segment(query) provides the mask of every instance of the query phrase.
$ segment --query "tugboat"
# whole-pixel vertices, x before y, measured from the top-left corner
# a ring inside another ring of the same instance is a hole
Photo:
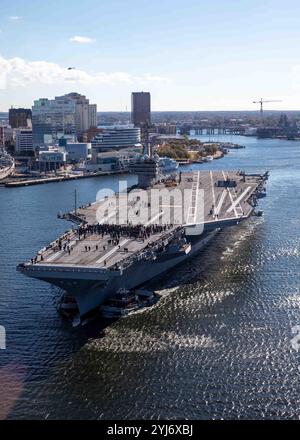
[[[122,288],[117,291],[115,296],[111,298],[104,304],[100,308],[101,316],[105,318],[117,318],[126,316],[135,311],[142,308],[149,306],[153,304],[156,297],[153,292],[147,290],[141,289],[135,291]]]
[[[120,288],[116,293],[115,296],[111,297],[107,302],[100,307],[100,311],[102,316],[106,318],[116,318],[128,315],[130,311],[136,310],[136,298],[134,292],[124,288]]]

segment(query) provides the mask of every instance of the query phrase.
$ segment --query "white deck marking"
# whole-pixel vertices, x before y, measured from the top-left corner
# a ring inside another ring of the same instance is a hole
[[[49,262],[51,262],[57,258],[57,257],[61,255],[65,252],[66,252],[66,250],[63,250],[59,251],[52,255],[44,261]],[[70,247],[75,245],[76,243],[76,241],[73,241],[69,243],[68,242],[68,246],[70,246]]]
[[[222,193],[218,204],[215,210],[215,215],[219,215],[220,210],[224,202],[224,200],[227,194],[227,190],[225,188]]]
[[[56,252],[56,253],[52,255],[44,261],[49,262],[50,262],[54,260],[54,259],[62,254],[63,254],[64,251],[60,251]]]
[[[148,221],[145,225],[146,226],[147,226],[153,222],[155,220],[161,217],[162,215],[163,217],[164,211],[161,212],[157,214]]]
[[[229,208],[228,208],[226,212],[229,213],[234,209],[234,206],[235,206],[239,203],[240,204],[240,202],[243,198],[249,191],[250,189],[251,191],[251,186],[250,186],[246,188],[243,192],[235,201],[233,205],[234,205]],[[241,204],[240,206],[241,211],[242,209]]]
[[[232,193],[231,193],[229,188],[227,188],[227,191],[229,195],[231,202],[230,213],[233,208],[235,215],[235,217],[238,217],[238,215],[234,201],[232,195]],[[226,181],[226,177],[224,171],[222,171],[223,177],[224,177],[224,181]],[[228,210],[227,211],[228,213]]]
[[[123,240],[120,244],[116,246],[109,251],[99,259],[95,262],[99,264],[100,264],[106,260],[121,248],[130,241],[133,241],[132,237],[127,239]],[[164,212],[160,212],[151,219],[144,225],[147,226],[155,220],[160,217],[164,214]]]
[[[199,171],[194,173],[192,187],[190,205],[188,211],[187,222],[188,226],[190,224],[195,224],[197,215],[197,208],[198,196],[200,177],[200,173]],[[192,221],[189,221],[190,217],[192,218]]]
[[[215,192],[214,187],[213,176],[212,171],[210,171],[211,183],[212,189],[213,205],[214,206],[213,211],[213,216],[214,216],[216,212],[215,211],[216,207],[215,204],[216,206]]]
[[[103,262],[112,255],[123,246],[128,242],[131,240],[129,239],[125,239],[117,246],[116,246],[113,248],[103,256],[99,259],[95,262],[97,263],[100,264]]]
[[[114,216],[114,214],[115,216],[117,212],[116,210],[112,212],[104,218],[99,221],[99,225],[100,224],[104,223],[108,219]]]

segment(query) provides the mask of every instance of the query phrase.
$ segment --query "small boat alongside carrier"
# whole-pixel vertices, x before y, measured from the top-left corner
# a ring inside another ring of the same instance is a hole
[[[115,296],[111,297],[107,302],[100,306],[100,312],[102,317],[107,318],[117,318],[127,316],[133,312],[143,308],[148,307],[154,304],[158,299],[158,295],[151,291],[141,289],[135,290],[129,290],[122,288],[116,292]]]
[[[130,289],[120,288],[115,294],[99,307],[99,313],[101,317],[111,319],[124,317],[136,311],[155,304],[159,300],[159,295],[152,291],[143,289],[138,289],[134,290]],[[58,309],[61,314],[72,321],[74,327],[80,323],[78,306],[74,297],[67,295],[63,295],[59,304]]]

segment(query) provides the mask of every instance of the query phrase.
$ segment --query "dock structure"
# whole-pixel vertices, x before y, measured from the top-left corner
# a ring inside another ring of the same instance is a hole
[[[139,196],[133,197],[129,202],[125,200],[125,209],[134,212],[139,213],[141,209],[149,209],[148,220],[142,223],[133,225],[131,221],[118,222],[114,225],[115,219],[109,220],[117,214],[118,209],[112,209],[108,216],[99,218],[99,210],[105,211],[104,205],[109,207],[112,198],[105,198],[69,213],[63,217],[81,226],[70,231],[40,251],[36,257],[25,265],[48,268],[97,268],[114,269],[125,264],[130,257],[145,252],[151,252],[152,248],[163,242],[165,246],[179,230],[185,230],[190,226],[197,223],[196,213],[201,202],[203,210],[201,221],[206,231],[236,224],[249,217],[254,209],[256,192],[261,190],[265,177],[258,175],[246,176],[235,172],[215,171],[194,171],[196,172],[183,173],[181,179],[171,182],[163,181],[156,183],[152,188],[145,190],[150,199],[152,189],[190,190],[185,223],[175,222],[176,210],[182,211],[184,205],[177,205],[171,197],[167,203],[162,200],[156,210],[157,214],[151,217],[150,206]],[[163,219],[168,208],[173,209],[173,221]],[[121,204],[122,200],[128,194],[116,194],[117,202]],[[203,197],[198,196],[201,190]]]
[[[94,177],[109,176],[119,174],[127,174],[129,170],[116,170],[112,171],[99,171],[94,173],[78,174],[63,175],[51,177],[51,176],[40,178],[28,178],[24,179],[24,178],[20,179],[16,177],[12,180],[7,181],[7,179],[5,179],[1,182],[5,187],[9,188],[13,188],[36,185],[52,183],[63,182],[71,180],[76,180],[89,178]]]

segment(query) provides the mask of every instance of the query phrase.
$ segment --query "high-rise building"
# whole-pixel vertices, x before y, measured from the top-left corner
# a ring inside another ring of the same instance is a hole
[[[9,110],[9,124],[13,129],[18,128],[25,128],[30,127],[32,116],[32,112],[30,109],[20,108],[12,108],[10,109]]]
[[[86,97],[77,93],[71,93],[63,96],[57,97],[53,100],[43,99],[36,100],[32,109],[33,140],[34,146],[41,146],[47,144],[57,143],[60,138],[64,137],[72,141],[81,140],[84,132],[90,128],[95,122],[95,115],[97,115],[97,108],[95,104],[91,105]]]
[[[146,124],[151,124],[151,97],[149,92],[133,92],[131,99],[131,117],[132,123],[136,126],[140,126]]]
[[[25,153],[32,152],[34,151],[33,144],[32,130],[30,129],[18,129],[15,131],[16,137],[16,153]]]
[[[76,131],[78,138],[82,138],[83,133],[91,127],[97,126],[97,104],[90,104],[88,99],[83,95],[78,94],[73,92],[66,95],[60,98],[69,99],[75,101],[76,105]]]
[[[88,113],[89,128],[92,127],[97,127],[97,105],[95,104],[89,104],[89,110],[88,108],[89,115]]]
[[[76,110],[74,101],[56,97],[53,101],[46,98],[44,98],[34,101],[34,105],[32,108],[32,119],[33,141],[33,145],[37,147],[54,144],[63,136],[76,141]]]

